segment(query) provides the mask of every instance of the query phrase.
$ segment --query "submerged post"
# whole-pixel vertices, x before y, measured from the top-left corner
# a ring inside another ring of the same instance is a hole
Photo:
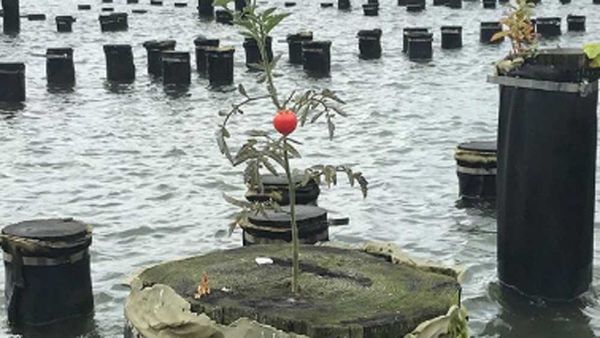
[[[20,32],[20,17],[19,0],[2,0],[3,18],[3,28],[4,34],[16,34]]]

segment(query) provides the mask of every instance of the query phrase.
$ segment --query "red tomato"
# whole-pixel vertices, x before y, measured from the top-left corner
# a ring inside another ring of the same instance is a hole
[[[292,133],[296,129],[297,123],[297,119],[296,115],[293,111],[289,110],[282,110],[277,113],[273,120],[274,127],[277,131],[283,135],[288,135]]]

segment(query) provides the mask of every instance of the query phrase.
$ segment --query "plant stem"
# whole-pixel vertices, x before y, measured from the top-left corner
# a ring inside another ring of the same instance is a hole
[[[266,46],[268,35],[264,31],[262,26],[260,29],[260,40],[256,42],[258,45],[262,63],[265,73],[267,84],[267,88],[273,102],[279,111],[283,108],[280,103],[278,97],[277,91],[273,79],[272,70],[272,66],[267,53]]]
[[[283,138],[284,150],[283,151],[285,168],[288,184],[290,207],[290,211],[292,234],[292,293],[297,296],[299,292],[299,235],[296,221],[295,204],[296,200],[295,193],[295,186],[290,168],[287,147],[287,136]]]

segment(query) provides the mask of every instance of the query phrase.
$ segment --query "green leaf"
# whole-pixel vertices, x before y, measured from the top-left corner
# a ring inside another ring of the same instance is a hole
[[[313,116],[310,121],[311,124],[316,122],[326,111],[324,110],[322,111],[321,111]]]
[[[270,8],[264,11],[264,12],[260,15],[264,18],[268,17],[270,15],[275,11],[278,9],[275,7],[271,7],[273,8]]]
[[[591,44],[586,44],[583,46],[583,50],[587,57],[587,58],[591,60],[590,67],[595,68],[600,68],[600,43],[589,43]]]
[[[287,143],[286,142],[285,147],[287,151],[292,157],[293,158],[301,158],[301,156],[300,154],[291,144]]]
[[[222,194],[226,202],[227,202],[235,206],[237,206],[241,208],[247,208],[251,207],[251,203],[250,203],[246,201],[236,199],[224,193]]]
[[[273,30],[281,21],[290,15],[290,13],[282,13],[280,14],[275,14],[269,17],[265,22],[264,30],[266,34],[267,34]]]
[[[331,106],[328,108],[331,108],[333,110],[339,115],[343,117],[348,117],[348,114],[339,107],[335,106]]]
[[[335,126],[332,120],[331,116],[328,116],[327,120],[329,135],[330,140],[333,140],[335,130]]]
[[[247,98],[249,97],[243,85],[241,84],[239,84],[238,87],[238,92],[242,95]]]

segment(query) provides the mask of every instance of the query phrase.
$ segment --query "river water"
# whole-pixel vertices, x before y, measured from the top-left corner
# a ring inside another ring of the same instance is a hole
[[[95,304],[94,328],[88,337],[118,337],[122,335],[124,301],[129,291],[121,281],[141,268],[162,261],[241,245],[241,231],[227,237],[226,228],[234,210],[220,197],[222,192],[241,197],[244,192],[240,168],[231,168],[218,151],[214,135],[220,119],[216,112],[241,98],[235,91],[214,91],[194,73],[188,93],[169,95],[146,75],[146,53],[141,44],[150,39],[177,39],[177,50],[193,51],[193,38],[200,33],[236,47],[235,82],[244,84],[250,93],[263,93],[262,87],[256,84],[257,73],[246,72],[242,40],[235,28],[197,19],[194,2],[187,8],[174,8],[172,0],[165,0],[164,6],[126,5],[124,0],[115,0],[115,10],[129,12],[133,8],[148,8],[147,14],[129,16],[130,31],[101,34],[98,19],[101,3],[94,1],[92,12],[77,12],[76,1],[22,0],[22,14],[47,13],[48,21],[22,21],[22,33],[17,37],[0,36],[0,61],[21,61],[27,64],[27,101],[21,109],[0,109],[0,217],[3,225],[27,219],[46,217],[74,217],[94,225],[94,243],[91,249]],[[499,90],[484,79],[492,70],[492,63],[507,53],[510,43],[487,47],[478,43],[479,22],[500,18],[503,8],[483,9],[480,3],[465,3],[461,10],[430,6],[422,14],[411,14],[391,1],[381,1],[380,17],[364,17],[356,0],[352,13],[320,8],[318,1],[301,1],[275,33],[274,53],[286,53],[285,35],[305,28],[314,31],[316,39],[332,40],[332,78],[321,80],[306,78],[301,68],[287,64],[287,54],[281,60],[277,82],[282,93],[303,87],[329,87],[346,100],[349,118],[337,121],[336,139],[329,142],[324,122],[297,130],[295,137],[303,141],[303,159],[294,163],[298,168],[314,164],[347,164],[363,172],[370,182],[369,198],[363,200],[357,190],[344,185],[323,191],[319,203],[337,215],[351,217],[350,226],[331,229],[331,240],[354,243],[370,240],[393,241],[412,255],[466,268],[463,299],[469,310],[471,331],[479,337],[592,337],[600,335],[600,306],[595,290],[600,282],[599,253],[597,249],[593,290],[578,303],[557,307],[504,295],[498,285],[495,260],[495,218],[490,212],[456,208],[457,182],[453,150],[460,141],[495,138]],[[564,33],[559,39],[541,42],[545,46],[579,46],[593,39],[600,26],[600,15],[590,0],[582,0],[566,6],[551,0],[535,9],[538,16],[562,16]],[[45,86],[45,48],[73,46],[78,85],[73,93],[50,93]],[[105,68],[102,44],[127,43],[133,44],[138,77],[132,86],[115,89],[105,84]],[[403,26],[430,26],[435,33],[433,62],[410,63],[401,52]],[[377,61],[359,61],[356,34],[357,30],[382,28],[383,58]],[[273,109],[268,104],[255,105],[230,128],[235,135],[249,128],[269,128]],[[440,49],[440,25],[463,25],[464,49],[446,52]],[[566,14],[587,14],[587,34],[566,34]],[[72,34],[56,34],[54,15],[73,15],[77,17]],[[1,335],[12,336],[6,320],[3,295],[0,299]],[[69,338],[68,327],[59,336]]]

